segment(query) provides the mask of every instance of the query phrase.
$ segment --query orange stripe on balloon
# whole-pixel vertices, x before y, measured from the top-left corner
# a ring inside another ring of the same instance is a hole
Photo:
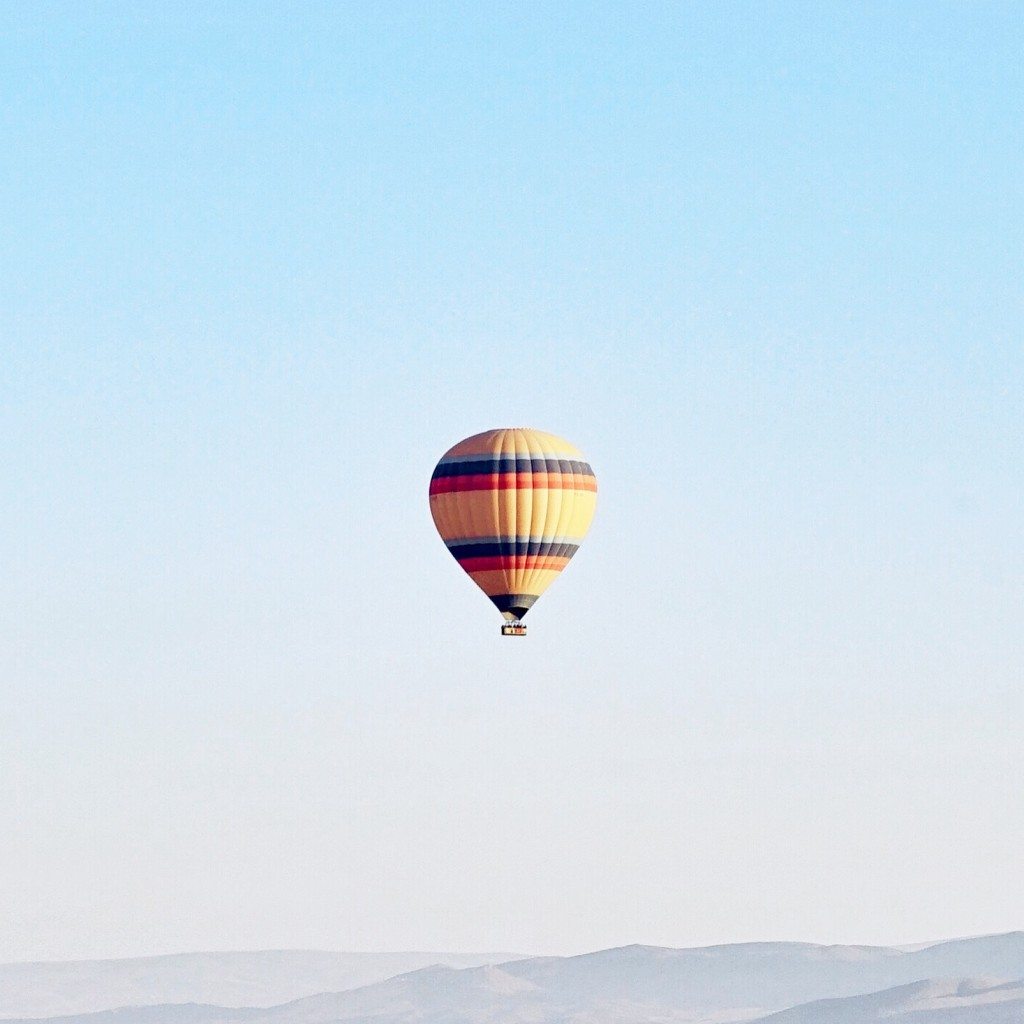
[[[534,555],[514,556],[471,557],[459,560],[459,564],[469,573],[487,570],[518,569],[548,569],[558,571],[564,568],[570,562],[568,557],[549,557]]]

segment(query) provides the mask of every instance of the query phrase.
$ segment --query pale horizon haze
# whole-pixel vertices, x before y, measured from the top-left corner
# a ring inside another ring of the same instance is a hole
[[[898,944],[1024,928],[1024,286],[1024,19],[1014,3],[440,3],[39,3],[0,9],[0,962],[239,949],[432,950],[573,953],[632,943],[678,946],[757,940]],[[446,553],[427,511],[430,471],[448,446],[476,431],[519,424],[555,432],[582,448],[599,479],[597,518],[580,554],[529,615],[525,640],[499,637],[499,615]]]

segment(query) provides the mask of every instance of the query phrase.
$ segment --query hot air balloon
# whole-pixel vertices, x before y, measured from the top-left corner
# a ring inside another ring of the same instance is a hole
[[[506,620],[501,630],[503,635],[526,635],[523,617],[569,562],[587,532],[594,514],[597,488],[595,475],[581,452],[569,442],[553,434],[526,428],[505,428],[478,433],[456,444],[443,455],[432,474],[429,491],[430,510],[440,536],[458,563],[496,606]]]

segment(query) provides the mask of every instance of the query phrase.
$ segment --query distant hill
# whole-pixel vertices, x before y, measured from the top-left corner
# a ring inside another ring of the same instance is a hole
[[[988,979],[962,979],[951,981],[923,981],[873,994],[813,1002],[776,1013],[762,1019],[758,1024],[872,1024],[879,1021],[888,1024],[1022,1024],[1024,1020],[1024,982],[994,983]]]
[[[244,952],[191,953],[130,959],[0,964],[0,1018],[33,1017],[79,1014],[122,1006],[176,1003],[207,1003],[222,1006],[266,1007],[316,993],[340,991],[372,984],[393,976],[435,964],[459,968],[515,959],[515,953],[467,954],[438,952],[346,953],[311,951]]]
[[[531,958],[468,968],[429,966],[363,987],[314,995],[266,1008],[234,1009],[208,1005],[152,1006],[67,1018],[49,1024],[699,1024],[758,1021],[773,1024],[861,1024],[880,1020],[898,1024],[1024,1024],[1024,932],[955,941],[912,950],[863,946],[825,946],[797,943],[756,943],[689,949],[631,946],[572,957]],[[935,981],[950,977],[982,980]]]

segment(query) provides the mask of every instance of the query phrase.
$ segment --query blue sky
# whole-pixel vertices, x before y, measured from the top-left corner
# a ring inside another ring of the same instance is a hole
[[[901,942],[1019,927],[1021,807],[1024,349],[1020,257],[1024,241],[1024,28],[1013,4],[103,5],[10,5],[0,13],[0,438],[0,680],[0,818],[19,824],[0,839],[0,959],[111,955],[203,948],[502,948],[561,953],[634,941],[674,945],[762,938]],[[501,641],[496,613],[448,558],[430,523],[425,489],[436,458],[467,433],[521,423],[568,436],[589,455],[602,489],[589,543],[532,614],[526,642]]]

